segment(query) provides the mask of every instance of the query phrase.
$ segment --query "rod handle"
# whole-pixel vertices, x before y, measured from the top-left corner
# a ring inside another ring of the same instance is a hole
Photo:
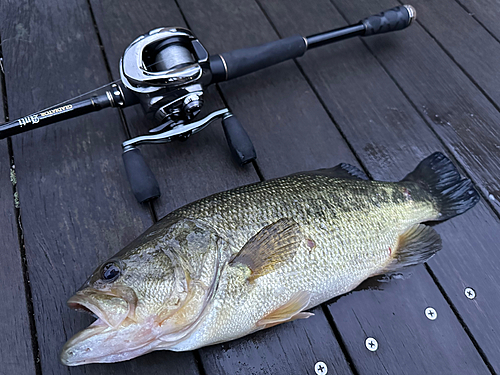
[[[235,50],[210,57],[210,68],[212,72],[212,83],[221,82],[242,76],[287,60],[302,56],[308,47],[305,40],[300,34],[268,43],[258,46]]]
[[[256,153],[251,140],[244,128],[234,115],[230,115],[223,118],[222,123],[227,142],[233,157],[238,164],[242,166],[256,159]]]
[[[122,156],[127,176],[134,195],[139,203],[142,203],[157,198],[161,195],[159,185],[153,173],[145,161],[139,149],[132,147],[123,152]]]
[[[366,36],[384,33],[403,29],[409,26],[416,17],[416,10],[410,5],[401,5],[374,15],[367,17],[360,22],[365,26],[365,33],[362,35]]]

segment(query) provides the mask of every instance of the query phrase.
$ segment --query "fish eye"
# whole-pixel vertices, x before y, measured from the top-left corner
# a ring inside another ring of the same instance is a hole
[[[119,267],[116,263],[112,262],[105,264],[102,269],[101,278],[103,280],[107,282],[111,282],[117,279],[121,272],[120,268]]]

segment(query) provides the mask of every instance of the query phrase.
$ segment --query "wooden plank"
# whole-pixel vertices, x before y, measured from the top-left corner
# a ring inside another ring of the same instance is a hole
[[[500,43],[455,0],[432,1],[428,0],[416,0],[412,2],[417,10],[419,23],[423,25],[426,29],[485,92],[500,106],[500,89],[496,83],[500,80],[500,70],[498,63],[500,56]],[[495,7],[485,7],[483,10],[498,15],[498,3]]]
[[[327,128],[331,132],[333,128],[331,123],[323,122],[315,127],[310,127],[310,122],[295,111],[300,102],[294,102],[295,93],[304,93],[300,89],[288,87],[280,80],[291,81],[298,87],[296,81],[300,81],[297,70],[288,71],[289,65],[283,64],[278,67],[222,85],[221,86],[231,106],[236,107],[235,111],[247,112],[249,119],[254,114],[250,112],[250,103],[259,109],[258,113],[270,108],[268,115],[286,113],[290,116],[283,115],[282,121],[287,120],[286,130],[279,134],[262,132],[264,119],[257,124],[261,129],[260,134],[267,136],[267,147],[261,148],[270,154],[278,152],[289,156],[291,149],[297,155],[289,159],[296,163],[306,163],[297,159],[309,157],[297,154],[302,149],[289,146],[288,142],[312,148],[317,145],[323,156],[321,163],[327,162],[334,143],[325,133]],[[464,358],[461,364],[474,363],[467,369],[461,368],[462,373],[474,368],[483,373],[487,370],[476,351],[429,276],[424,272],[419,279],[413,278],[402,283],[405,293],[412,295],[411,304],[402,305],[398,293],[381,296],[375,294],[372,303],[367,303],[366,298],[361,298],[357,314],[366,318],[367,324],[362,324],[366,331],[370,326],[378,326],[382,331],[392,323],[382,319],[381,314],[369,312],[381,304],[385,304],[403,316],[414,317],[413,311],[420,311],[420,306],[425,306],[428,300],[432,300],[436,306],[440,306],[447,319],[445,324],[432,328],[441,331],[438,349],[429,347],[427,336],[423,333],[414,339],[419,343],[415,346],[420,358],[432,358],[432,362],[438,363],[441,356]],[[274,39],[265,18],[249,3],[235,2],[194,7],[193,2],[181,1],[181,8],[185,9],[188,22],[193,19],[211,40],[218,41],[216,46],[209,45],[210,51],[217,52],[264,42]],[[347,80],[357,80],[361,70],[363,78],[376,77],[371,84],[379,88],[379,93],[391,93],[398,90],[390,79],[383,72],[372,57],[370,62],[363,65],[355,64],[351,58],[343,69],[329,70],[322,72],[327,77],[336,76],[345,83],[339,87],[331,85],[331,90],[336,92],[336,98],[326,97],[332,105],[336,105],[343,111],[343,115],[347,118],[352,114],[356,114],[351,121],[357,121],[361,124],[376,120],[380,123],[385,122],[388,129],[401,127],[399,122],[407,119],[405,113],[394,113],[390,110],[383,113],[374,112],[377,103],[367,101],[367,108],[354,106],[358,95],[365,99],[364,94],[359,87],[348,89]],[[273,2],[264,4],[264,8],[273,7],[279,8],[273,16],[269,14],[273,19],[286,20],[297,24],[304,20],[316,22],[316,10],[312,11],[309,4],[303,4],[280,2]],[[379,95],[373,99],[384,107],[391,107],[402,102],[412,109],[408,102],[400,95],[392,100],[384,95]],[[324,111],[319,106],[313,106],[314,101],[312,93],[308,93],[308,102],[302,100],[300,107],[307,108],[307,116],[314,112],[314,116],[323,115]],[[393,373],[397,373],[400,369],[396,362],[384,360],[378,363],[375,371],[390,368]],[[272,168],[287,168],[280,165],[278,167],[270,165],[273,159],[269,156],[263,164],[261,157],[261,168],[272,175]],[[343,51],[337,50],[329,53],[328,58],[312,59],[319,65],[331,60],[333,56],[341,56]],[[365,126],[354,126],[356,133],[363,133],[362,140],[366,139],[365,135],[370,135],[371,130]],[[463,346],[448,351],[447,346],[453,340],[464,342]],[[410,319],[403,324],[413,324],[416,330],[420,330],[421,319]],[[397,136],[385,132],[383,137],[397,145],[398,141]],[[295,133],[299,127],[299,118],[302,125],[310,131],[307,137],[299,132]],[[428,131],[430,144],[439,144],[432,134]],[[373,368],[361,366],[357,370],[373,373]],[[410,111],[409,118],[421,120],[417,113]],[[343,327],[345,336],[354,326],[350,324]],[[229,359],[221,355],[216,360],[232,363]],[[408,346],[414,340],[404,337],[404,344]],[[338,26],[329,19],[329,25],[325,29]],[[331,141],[329,150],[320,146]],[[408,172],[407,159],[401,168]],[[255,88],[247,96],[248,88],[252,84]],[[408,370],[419,371],[414,363]],[[266,99],[260,102],[252,101],[254,97]],[[289,16],[294,10],[296,16],[290,21]],[[351,345],[354,333],[347,337]],[[228,30],[239,30],[231,33],[224,32],[224,28]],[[321,140],[316,139],[318,134],[325,138]],[[364,363],[361,357],[354,362]],[[419,150],[422,155],[428,154],[423,150]],[[356,144],[356,136],[353,136],[353,144]],[[344,159],[350,154],[344,151]],[[362,52],[358,47],[357,56]],[[256,144],[260,141],[257,133]],[[378,165],[381,160],[373,160]],[[383,78],[378,79],[377,72]],[[319,16],[320,21],[326,19]],[[289,76],[284,77],[285,71]],[[363,146],[370,146],[365,142]],[[335,101],[343,103],[338,105]],[[350,351],[355,352],[351,346]]]
[[[208,374],[275,374],[314,373],[315,364],[320,361],[325,363],[328,374],[347,374],[351,372],[347,366],[337,342],[320,306],[312,310],[316,315],[308,320],[299,320],[258,332],[248,337],[222,344],[208,347],[201,350],[204,367]],[[310,324],[310,319],[320,320],[320,324]],[[319,341],[323,345],[316,345]]]
[[[358,291],[343,297],[329,307],[348,348],[356,368],[360,374],[386,373],[391,374],[480,374],[489,374],[488,370],[457,323],[456,318],[444,299],[437,293],[429,293],[429,288],[425,286],[433,282],[423,265],[411,270],[411,277],[406,280],[392,280],[386,283],[377,290],[368,290]],[[367,350],[365,342],[369,338],[374,338],[378,344],[378,349],[375,353]],[[436,321],[428,319],[425,312],[428,307],[432,307],[437,313]]]
[[[16,178],[11,174],[10,159],[8,151],[7,140],[1,140],[0,145],[0,224],[2,230],[2,255],[0,259],[0,298],[3,302],[0,306],[0,359],[1,366],[0,374],[10,374],[22,372],[24,374],[35,374],[34,358],[32,349],[30,324],[27,306],[21,256],[16,224],[17,219],[14,207],[15,199],[13,195],[12,180]],[[5,121],[3,104],[0,108],[0,120]],[[4,94],[0,86],[0,98],[3,98]]]
[[[416,24],[407,32],[388,37],[388,42],[396,48],[404,49],[405,53],[396,54],[384,48],[382,38],[365,39],[368,45],[427,121],[445,142],[449,149],[472,177],[498,211],[497,193],[498,189],[498,165],[499,115],[496,110],[447,57],[433,40]],[[500,290],[497,284],[490,281],[499,278],[494,261],[499,259],[496,242],[499,231],[498,220],[483,203],[465,216],[443,224],[442,239],[449,242],[451,251],[431,261],[432,269],[494,369],[499,372],[500,364],[497,355],[497,335],[500,330],[500,321],[497,313]],[[338,5],[351,22],[363,16],[352,6],[352,2],[340,1]],[[465,298],[464,289],[467,285],[481,289],[482,300],[472,302]],[[391,1],[368,1],[361,3],[370,11],[391,6]],[[455,33],[461,33],[461,24],[456,23]],[[482,48],[489,49],[489,44],[485,43]],[[424,13],[420,19],[427,19]]]
[[[480,22],[491,34],[498,39],[500,39],[500,26],[498,23],[498,18],[499,14],[498,3],[494,0],[486,0],[464,1],[457,0],[458,3],[467,11],[469,16],[474,18]]]
[[[500,116],[498,109],[500,102],[500,89],[496,83],[500,77],[500,69],[497,62],[500,57],[500,44],[454,1],[418,1],[414,1],[418,14],[418,22],[410,33],[397,42],[399,46],[405,46],[405,54],[390,56],[380,49],[380,40],[370,40],[370,45],[381,60],[432,127],[444,140],[455,157],[464,165],[495,209],[500,213],[500,184],[498,180],[500,156]],[[468,74],[463,73],[460,68],[450,63],[440,46],[443,46],[452,57]],[[356,10],[352,5],[346,8],[346,14],[355,16]],[[393,3],[389,1],[371,3],[370,8]],[[495,105],[482,95],[482,90],[494,101]],[[431,37],[419,27],[420,23],[430,32]],[[473,82],[480,86],[479,90]]]
[[[242,168],[233,163],[220,122],[210,126],[192,137],[186,142],[176,142],[165,145],[153,145],[142,147],[142,153],[158,180],[163,196],[154,203],[159,217],[185,204],[214,193],[242,185],[258,181],[258,177],[251,164]],[[113,74],[113,79],[119,79],[118,63],[125,48],[140,35],[156,28],[168,26],[186,26],[175,1],[150,0],[145,2],[138,2],[134,0],[126,0],[115,4],[111,7],[99,1],[91,1],[96,21]],[[139,105],[125,110],[125,115],[133,136],[145,134],[152,127],[157,125],[147,121]],[[205,103],[201,117],[214,110],[225,107],[215,88],[211,87],[205,94]]]
[[[435,130],[446,142],[457,159],[465,165],[497,211],[500,212],[500,184],[498,180],[500,156],[500,128],[499,123],[500,89],[496,83],[500,78],[500,69],[497,62],[500,57],[500,44],[454,1],[417,1],[413,3],[418,9],[419,21],[431,34],[432,38],[417,27],[412,34],[415,48],[407,55],[390,58],[382,53],[378,57],[387,62],[387,66],[408,95]],[[458,67],[450,66],[442,50],[433,39],[439,42],[468,75],[462,73]],[[418,74],[414,64],[406,65],[404,74],[400,65],[411,61],[417,54],[425,61],[418,65]],[[495,102],[495,106],[480,94],[482,90]],[[413,80],[416,73],[423,78],[417,82]],[[373,41],[372,47],[377,50],[377,41]],[[479,85],[479,90],[470,80]],[[431,98],[440,98],[437,102]]]
[[[205,130],[184,144],[173,144],[163,148],[154,146],[148,149],[144,148],[147,153],[148,160],[162,183],[164,179],[169,179],[166,184],[176,183],[169,196],[170,202],[162,199],[155,205],[160,215],[179,205],[216,191],[255,181],[257,177],[249,167],[242,171],[234,167],[228,156],[220,127],[213,127]],[[124,46],[141,33],[161,25],[178,25],[180,21],[172,2],[168,6],[151,1],[146,4],[141,3],[140,7],[159,10],[144,20],[140,16],[135,23],[125,16],[120,17],[118,8],[123,7],[123,12],[141,13],[136,2],[124,2],[111,10],[93,2],[96,21],[100,31],[105,49],[109,56],[118,57],[120,52],[115,52],[116,39],[121,37],[120,29],[130,33],[132,29],[136,35],[126,35],[120,43]],[[298,336],[303,342],[308,342],[308,331],[299,323],[293,325],[278,336],[272,335],[262,341],[275,349],[262,359],[262,350],[256,351],[255,339],[244,339],[230,345],[248,361],[262,363],[264,367],[275,368],[282,358],[288,358],[289,352],[297,352],[295,343]],[[340,373],[349,373],[349,368],[321,310],[319,310],[319,322],[313,325],[314,332],[320,334],[321,345],[306,345],[306,355],[310,353],[308,360],[301,361],[299,356],[293,361],[282,364],[280,368],[286,368],[292,373],[295,369],[294,364],[307,371],[313,370],[316,355],[335,365]],[[230,362],[218,361],[208,363],[204,361],[206,373],[222,373],[223,369],[230,374],[238,370],[244,365]],[[228,360],[232,355],[219,345],[208,349],[211,355],[201,355],[209,361],[221,355]],[[211,88],[207,93],[207,106],[211,109],[220,108],[223,104],[216,93],[215,88]],[[144,129],[141,112],[126,111],[127,121],[133,124],[133,128]],[[114,35],[115,27],[111,27],[107,19],[125,19],[126,27],[117,26],[118,37]],[[252,343],[245,347],[245,342]]]
[[[256,148],[259,164],[265,177],[270,178],[281,176],[299,171],[333,166],[342,161],[355,163],[355,159],[351,156],[347,146],[296,66],[293,62],[287,62],[219,85],[229,105],[247,130]],[[255,3],[239,1],[204,1],[202,5],[193,0],[183,0],[179,2],[190,25],[202,41],[210,53],[219,53],[273,41],[278,37]]]
[[[222,84],[221,89],[231,109],[247,129],[257,150],[259,164],[266,178],[279,176],[298,171],[334,165],[340,161],[355,162],[347,147],[294,64],[290,62],[268,70]],[[338,373],[350,373],[349,368],[340,348],[333,336],[322,311],[318,309],[318,317],[303,322],[277,327],[257,336],[263,338],[256,343],[253,335],[228,344],[231,350],[226,350],[221,345],[200,350],[205,372],[214,374],[225,373],[277,373],[312,372],[316,362],[322,359],[333,366]],[[211,53],[226,51],[276,39],[276,35],[256,5],[248,2],[232,1],[195,3],[181,0],[180,5],[190,26]],[[309,332],[327,332],[320,336],[311,336]],[[325,342],[329,342],[329,348],[325,353]],[[303,353],[295,358],[290,353]],[[237,34],[227,30],[238,30]],[[267,352],[264,348],[274,348]]]
[[[126,138],[117,113],[109,110],[41,129],[13,138],[27,258],[30,277],[41,358],[41,365],[43,374],[81,374],[90,371],[85,367],[67,368],[59,363],[59,351],[67,338],[90,323],[91,318],[71,311],[64,303],[84,281],[99,262],[103,261],[129,242],[152,223],[148,210],[140,206],[130,194],[121,163],[121,142]],[[86,1],[74,1],[28,2],[2,3],[1,21],[3,38],[14,42],[3,44],[4,59],[11,117],[20,116],[106,83],[107,75]],[[108,374],[147,372],[155,374],[178,373],[190,374],[197,373],[197,367],[189,353],[172,356],[160,353],[129,362],[115,365],[95,365],[91,367],[91,373]]]
[[[425,156],[443,147],[399,89],[361,42],[353,40],[311,51],[297,60],[351,144],[360,159],[376,179],[399,180]],[[421,366],[429,373],[434,371],[423,362],[440,367],[447,373],[446,364],[452,362],[456,373],[489,372],[484,363],[428,276],[421,268],[411,279],[388,283],[394,294],[386,289],[384,295],[365,291],[360,297],[355,293],[332,305],[331,310],[359,372],[364,373],[382,372],[401,373],[392,350],[397,347],[409,348],[407,352],[404,373],[423,373]],[[453,269],[454,278],[445,279],[449,291],[461,290],[463,286],[457,282],[462,268],[468,264],[466,260],[471,251],[463,242],[454,249],[446,241],[455,236],[478,243],[493,255],[494,243],[488,238],[476,238],[474,223],[478,220],[492,222],[488,229],[490,236],[498,230],[498,222],[483,204],[467,214],[435,228],[443,235],[444,248],[433,264],[447,264],[447,270]],[[316,2],[313,9],[308,2],[292,2],[282,1],[263,4],[265,11],[282,36],[292,35],[298,32],[306,35],[344,25],[345,22],[329,1]],[[403,48],[396,41],[411,30],[381,37],[378,47],[388,55],[397,55]],[[388,350],[379,352],[374,356],[364,348],[364,338],[370,335],[382,337]],[[426,318],[421,314],[428,305],[435,306],[443,318],[435,326],[422,325]],[[393,313],[406,319],[396,324],[413,335],[401,335],[391,328],[393,324],[385,319]],[[351,22],[376,12],[364,2],[355,9],[360,13]],[[497,322],[489,312],[484,317],[483,328]],[[436,329],[447,333],[435,335]],[[378,5],[378,10],[391,7]],[[478,318],[470,314],[468,320]],[[439,281],[446,276],[440,273]],[[471,312],[464,309],[459,314]],[[359,333],[360,325],[365,330]],[[474,279],[479,282],[480,274]],[[347,1],[341,5],[347,7]]]

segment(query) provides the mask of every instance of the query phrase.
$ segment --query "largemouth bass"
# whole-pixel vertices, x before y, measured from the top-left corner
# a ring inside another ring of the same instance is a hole
[[[477,203],[479,196],[469,180],[461,178],[453,164],[442,153],[435,153],[422,161],[412,173],[397,183],[365,180],[361,171],[351,166],[342,164],[334,168],[296,174],[219,193],[187,205],[167,215],[133,242],[96,269],[80,290],[68,300],[69,307],[89,311],[99,317],[94,323],[70,339],[62,350],[61,359],[64,364],[72,366],[90,363],[124,361],[155,350],[185,351],[238,338],[264,328],[313,315],[305,311],[334,297],[350,291],[371,276],[397,271],[404,267],[425,262],[441,248],[440,236],[423,222],[444,220],[465,212]]]

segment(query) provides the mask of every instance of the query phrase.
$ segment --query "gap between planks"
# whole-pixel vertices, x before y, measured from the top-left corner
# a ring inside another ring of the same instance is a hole
[[[487,367],[492,374],[495,374],[493,367],[480,347],[477,341],[464,321],[429,265],[426,263],[425,268],[448,304],[459,322]],[[461,171],[468,178],[473,181],[466,168],[459,163],[454,156],[447,145],[418,110],[416,106],[386,67],[374,53],[364,40],[360,38],[365,47],[395,84],[399,90],[410,104],[416,111],[450,156],[455,164],[460,166]],[[317,98],[346,143],[360,165],[367,175],[371,178],[372,176],[335,120],[332,113],[328,109],[326,105],[310,80],[298,62],[294,59],[295,64]],[[446,54],[493,105],[500,113],[500,109],[496,104],[475,81],[456,61],[448,52],[440,42],[419,22],[419,25],[437,42],[439,46]],[[339,342],[351,368],[355,373],[355,370],[346,347],[331,315],[325,314]],[[281,38],[281,35],[265,10],[262,6],[259,0],[254,0],[257,5],[279,38]],[[500,219],[500,215],[494,208],[490,201],[484,194],[481,189],[476,188],[483,197],[494,214]],[[341,10],[330,0],[330,2],[345,21],[350,23]],[[397,0],[402,4],[401,0]]]
[[[96,20],[92,6],[90,0],[87,0],[87,5],[88,5],[91,18],[102,56],[106,69],[109,82],[113,82],[113,79],[109,62],[104,47],[98,26]],[[132,138],[131,135],[130,128],[127,122],[122,108],[118,107],[117,109],[119,113],[120,120],[123,128],[128,139]],[[158,221],[158,216],[152,203],[152,201],[148,201],[146,204],[150,214],[153,224]]]
[[[294,63],[318,100],[321,106],[332,122],[341,136],[347,146],[361,167],[363,171],[368,177],[368,178],[373,179],[373,177],[362,162],[361,159],[350,142],[348,142],[347,138],[344,132],[341,128],[331,112],[328,109],[323,99],[312,83],[308,76],[305,73],[301,66],[296,59],[293,59]],[[282,37],[278,30],[262,6],[259,0],[254,0],[257,5],[267,20],[280,40]]]
[[[436,137],[453,161],[455,165],[459,165],[462,173],[471,181],[476,189],[490,208],[494,215],[500,219],[500,215],[495,209],[488,198],[484,194],[481,189],[478,188],[465,167],[458,162],[444,140],[439,136],[435,130],[420,112],[415,104],[390,72],[385,65],[362,38],[360,39],[364,46],[375,59],[397,87],[402,94],[419,115],[430,130]],[[444,289],[429,265],[425,262],[425,268],[431,277],[451,309],[467,335],[476,349],[490,372],[495,374],[493,367],[482,349],[473,335],[471,331],[462,318],[458,310]],[[419,24],[430,37],[435,40],[438,45],[480,91],[495,107],[499,112],[500,110],[494,102],[475,81],[448,52],[440,42],[417,20]],[[348,19],[332,0],[330,2],[347,23]],[[397,0],[403,5],[403,1]]]
[[[479,188],[467,170],[455,157],[452,151],[430,123],[426,119],[404,90],[383,63],[376,55],[364,40],[361,39],[365,46],[379,63],[386,73],[396,85],[400,91],[426,124],[430,130],[444,147],[450,156],[452,156],[454,163],[460,165],[462,173],[473,182],[474,186],[495,215],[500,219],[500,214],[483,191],[483,189]],[[436,43],[450,59],[474,85],[489,102],[493,105],[496,110],[500,113],[500,106],[494,101],[471,75],[461,65],[435,36],[417,19],[416,21],[422,28]],[[473,17],[475,21],[489,33],[496,41],[500,42],[476,17]],[[332,4],[346,21],[348,20],[331,0],[330,0]],[[457,0],[455,1],[467,12],[469,11]],[[398,0],[403,6],[404,2]]]
[[[499,43],[500,43],[500,39],[484,25],[484,23],[479,20],[474,13],[469,10],[461,1],[457,0],[455,0],[458,5],[464,9],[482,28],[486,30],[490,36],[491,36]]]
[[[38,343],[37,334],[32,294],[25,248],[22,222],[19,196],[17,188],[17,182],[10,177],[12,184],[12,195],[17,232],[23,279],[26,305],[30,328],[31,344],[33,359],[36,375],[41,375],[42,371],[40,357],[40,351]],[[0,72],[0,92],[2,99],[4,118],[5,122],[9,121],[8,98],[6,89],[5,72],[3,66],[3,60],[2,39],[0,34],[0,61],[2,68]],[[9,171],[11,175],[15,173],[15,161],[11,137],[7,137],[7,141],[9,160]]]

